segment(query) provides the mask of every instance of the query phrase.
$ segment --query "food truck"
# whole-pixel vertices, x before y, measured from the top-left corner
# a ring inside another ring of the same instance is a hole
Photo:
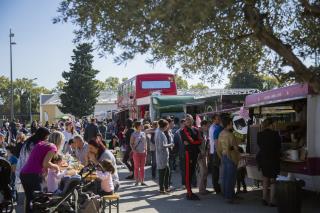
[[[281,175],[288,175],[305,181],[305,189],[320,192],[320,95],[313,92],[311,87],[307,84],[298,84],[290,86],[267,91],[246,96],[245,106],[249,111],[250,119],[248,129],[246,150],[248,154],[246,155],[248,177],[257,180],[261,180],[262,176],[261,172],[257,170],[256,155],[259,150],[257,143],[257,134],[261,129],[261,123],[266,118],[272,118],[274,121],[274,129],[279,132],[281,139],[282,158],[281,159]]]

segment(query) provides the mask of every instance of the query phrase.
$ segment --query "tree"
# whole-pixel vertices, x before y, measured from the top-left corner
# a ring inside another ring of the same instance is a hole
[[[123,77],[121,81],[122,82],[124,82],[128,80],[128,77]]]
[[[63,71],[62,76],[65,80],[65,85],[62,90],[62,94],[60,96],[61,102],[61,106],[58,108],[64,113],[69,113],[79,118],[88,115],[93,114],[95,105],[96,105],[99,94],[99,87],[95,78],[98,72],[98,71],[92,68],[93,59],[93,55],[91,54],[93,50],[92,45],[88,43],[84,43],[78,45],[73,51],[74,55],[72,57],[72,63],[70,63],[70,71],[68,72]]]
[[[259,71],[267,74],[271,74],[284,81],[289,77],[293,77],[297,80],[310,83],[316,91],[320,91],[320,67],[314,62],[311,67],[307,67],[306,62],[315,55],[319,55],[320,38],[320,6],[317,1],[299,0],[272,1],[266,0],[229,0],[221,1],[215,0],[209,1],[205,0],[145,1],[128,1],[108,0],[94,1],[72,0],[63,0],[58,9],[60,15],[53,20],[54,23],[70,21],[80,27],[76,31],[76,42],[85,39],[96,39],[102,54],[114,53],[115,48],[122,49],[122,53],[116,56],[115,61],[120,63],[132,59],[135,55],[150,52],[152,57],[147,60],[152,63],[161,60],[165,60],[170,68],[178,64],[184,74],[200,73],[208,80],[220,79],[222,74],[249,65],[258,65]],[[292,72],[287,68],[292,67]]]
[[[32,79],[25,78],[20,79],[13,80],[14,94],[14,105],[15,117],[22,121],[29,120],[30,113],[30,95],[31,97],[31,103],[32,101],[31,108],[32,106],[31,112],[38,114],[40,108],[39,104],[40,100],[40,94],[50,94],[51,91],[44,87],[40,87],[35,84]],[[10,82],[8,78],[4,76],[0,76],[0,95],[3,100],[3,106],[0,107],[1,111],[1,115],[8,116],[10,115],[10,89],[9,91],[10,86]]]
[[[175,75],[175,80],[177,87],[177,89],[188,89],[188,84],[187,80],[184,80],[181,76],[177,75]]]
[[[58,81],[56,86],[52,91],[52,92],[57,93],[61,93],[63,89],[64,85],[65,87],[65,82],[60,80],[61,81]]]
[[[263,90],[263,81],[262,77],[257,74],[252,72],[253,71],[244,71],[240,72],[236,72],[232,73],[229,77],[230,80],[229,85],[226,86],[229,88],[251,88],[256,89]]]
[[[117,91],[118,87],[120,83],[120,82],[118,77],[109,77],[105,80],[106,88],[106,89],[110,90]]]
[[[202,83],[198,83],[194,85],[192,85],[191,84],[190,89],[197,90],[203,90],[208,89],[210,88],[206,85]]]

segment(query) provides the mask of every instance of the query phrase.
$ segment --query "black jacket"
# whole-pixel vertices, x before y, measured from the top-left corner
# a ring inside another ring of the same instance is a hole
[[[98,126],[96,124],[90,123],[90,125],[89,123],[85,129],[84,138],[84,140],[88,142],[92,139],[96,137],[97,137],[97,135],[99,132]]]

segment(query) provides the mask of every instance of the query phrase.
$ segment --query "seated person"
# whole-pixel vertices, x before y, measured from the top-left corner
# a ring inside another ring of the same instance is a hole
[[[66,174],[67,170],[66,170],[62,172],[57,172],[56,170],[48,168],[47,183],[47,191],[50,192],[54,193],[57,192],[58,188],[59,185],[62,177]],[[51,161],[52,163],[57,165],[60,166],[62,165],[62,156],[60,155],[55,155],[52,159]]]
[[[110,160],[103,160],[99,165],[101,171],[98,170],[97,172],[97,176],[98,178],[101,182],[101,187],[99,191],[98,189],[98,193],[100,196],[111,195],[114,193],[114,187],[112,175],[115,173],[115,169]]]

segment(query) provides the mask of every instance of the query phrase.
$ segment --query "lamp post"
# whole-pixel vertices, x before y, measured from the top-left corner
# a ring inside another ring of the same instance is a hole
[[[9,117],[11,117],[11,121],[15,120],[14,119],[14,110],[13,89],[13,81],[12,64],[12,45],[15,45],[16,43],[12,41],[12,39],[14,36],[14,35],[11,30],[11,27],[10,29],[9,35],[10,41],[10,82],[11,86],[10,93],[11,97],[11,101],[10,105],[11,104],[10,108],[11,108],[10,112],[11,116]]]
[[[29,96],[30,94],[29,99],[29,106],[30,120],[30,125],[31,125],[33,120],[32,115],[32,92],[30,88],[30,92]],[[32,83],[34,81],[38,79],[36,78],[32,79],[31,80]]]

